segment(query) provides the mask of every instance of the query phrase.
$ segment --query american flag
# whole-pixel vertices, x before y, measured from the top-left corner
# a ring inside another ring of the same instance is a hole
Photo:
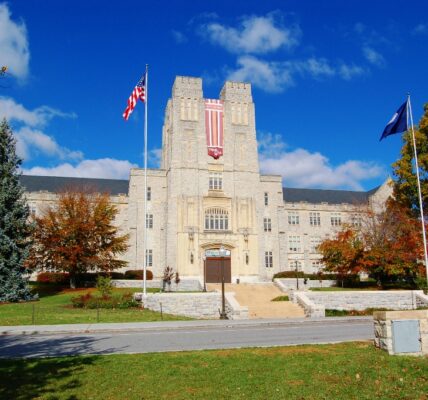
[[[127,121],[130,115],[133,111],[137,103],[138,99],[139,99],[143,102],[147,101],[146,100],[146,99],[145,76],[145,74],[139,81],[135,87],[128,100],[128,103],[126,108],[123,114],[123,118]]]

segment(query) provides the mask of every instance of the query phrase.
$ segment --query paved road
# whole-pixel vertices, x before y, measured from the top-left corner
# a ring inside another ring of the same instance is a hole
[[[369,320],[348,320],[344,321],[327,319],[320,321],[308,321],[296,323],[291,323],[240,325],[207,326],[203,327],[153,328],[130,332],[113,332],[53,334],[25,335],[6,335],[0,336],[0,357],[37,357],[85,354],[140,353],[192,350],[277,346],[318,343],[326,343],[346,341],[374,339],[373,322]]]

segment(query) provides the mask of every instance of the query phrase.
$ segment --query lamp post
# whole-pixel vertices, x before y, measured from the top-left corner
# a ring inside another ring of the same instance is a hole
[[[206,256],[205,253],[202,257],[203,263],[203,271],[204,279],[203,284],[204,282],[203,288],[203,292],[206,292],[207,291],[206,286]]]
[[[225,285],[224,266],[224,257],[226,254],[226,249],[222,246],[220,247],[221,265],[221,273],[222,293],[222,309],[220,315],[220,319],[228,319],[227,316],[225,308]]]
[[[298,291],[299,289],[299,284],[298,269],[298,261],[295,261],[295,265],[296,279],[296,285]]]

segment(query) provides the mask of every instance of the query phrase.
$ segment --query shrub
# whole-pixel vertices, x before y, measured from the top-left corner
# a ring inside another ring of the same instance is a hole
[[[278,278],[296,278],[296,276],[300,278],[305,278],[313,280],[337,280],[338,276],[335,274],[305,274],[304,272],[300,271],[299,270],[296,274],[296,271],[281,271],[283,272],[276,273],[273,277],[273,279]]]
[[[37,282],[44,283],[69,284],[69,275],[68,273],[48,272],[42,272],[37,275]]]
[[[144,278],[144,273],[143,269],[139,270],[127,270],[124,275],[125,280],[126,279],[135,280],[143,280]],[[146,280],[151,280],[153,279],[153,275],[152,271],[147,269],[146,272]]]
[[[104,297],[109,297],[113,291],[113,287],[112,282],[110,277],[106,276],[105,277],[101,275],[97,277],[96,287],[100,292],[103,298]]]
[[[128,292],[121,294],[102,297],[94,295],[90,293],[74,297],[71,300],[73,307],[78,308],[94,309],[98,308],[111,309],[123,309],[139,307],[139,303],[133,298],[133,294]]]

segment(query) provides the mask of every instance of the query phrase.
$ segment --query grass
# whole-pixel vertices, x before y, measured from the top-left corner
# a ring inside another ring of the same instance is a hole
[[[325,312],[325,316],[328,317],[349,316],[371,316],[376,311],[397,311],[393,309],[381,308],[366,308],[368,309],[360,310],[344,310],[326,309]],[[424,310],[428,309],[428,307],[418,307],[417,310]]]
[[[391,356],[368,343],[354,343],[268,348],[143,354],[135,355],[88,356],[34,359],[3,360],[0,364],[0,398],[19,400],[41,399],[50,400],[69,400],[73,399],[110,400],[121,399],[134,400],[163,399],[174,400],[197,399],[303,399],[307,400],[318,399],[383,399],[418,400],[428,399],[428,357]]]
[[[283,296],[278,296],[272,299],[271,301],[289,301],[289,297],[286,295],[281,295]]]
[[[181,320],[189,318],[163,314],[162,319],[160,313],[140,308],[120,309],[100,309],[98,313],[93,309],[79,309],[71,307],[71,298],[80,295],[97,290],[93,289],[77,289],[75,290],[60,288],[50,285],[39,285],[33,286],[34,292],[38,292],[40,297],[39,301],[22,303],[0,304],[0,326],[23,325],[29,325],[33,324],[33,309],[34,311],[34,322],[38,325],[63,324],[89,323],[128,322],[144,322],[166,320]],[[141,289],[135,288],[127,288],[125,289],[114,289],[114,293],[135,292],[141,292]],[[148,291],[158,291],[158,289],[148,289]]]
[[[343,287],[345,288],[339,287],[323,287],[321,288],[310,288],[311,291],[320,291],[325,292],[325,291],[329,292],[330,291],[375,291],[380,290],[376,287],[371,287],[353,288],[349,288]]]

